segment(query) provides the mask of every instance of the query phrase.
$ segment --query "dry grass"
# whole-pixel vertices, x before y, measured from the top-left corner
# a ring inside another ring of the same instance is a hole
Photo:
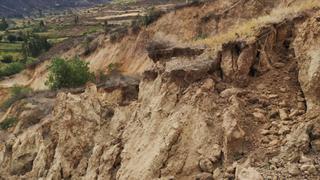
[[[201,40],[194,42],[197,44],[205,44],[211,48],[216,50],[220,49],[221,45],[224,43],[233,41],[241,37],[241,39],[247,40],[250,38],[255,38],[256,33],[263,27],[267,25],[281,22],[285,19],[289,19],[295,17],[300,13],[304,11],[309,10],[320,7],[320,0],[306,0],[306,1],[294,4],[289,7],[279,7],[273,10],[270,15],[264,16],[249,20],[246,22],[231,27],[229,31],[221,33],[211,37]]]

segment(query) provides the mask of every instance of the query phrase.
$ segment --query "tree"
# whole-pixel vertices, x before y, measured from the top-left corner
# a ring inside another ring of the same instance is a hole
[[[42,9],[38,9],[39,17],[43,17],[43,14]]]
[[[45,28],[45,24],[43,20],[42,19],[39,23],[39,27],[41,27]]]
[[[38,25],[33,28],[32,31],[35,33],[42,32],[46,32],[47,30],[47,28],[44,21],[42,20],[41,20]]]
[[[94,75],[89,71],[88,63],[87,63],[83,61],[78,58],[74,58],[70,60],[66,60],[61,58],[54,58],[49,68],[49,75],[45,85],[49,86],[52,89],[69,88],[73,88],[78,87],[93,79]]]
[[[9,25],[6,20],[5,18],[2,18],[0,25],[0,29],[1,31],[5,31],[9,26]]]
[[[10,33],[7,37],[7,40],[11,43],[15,42],[16,40],[17,42],[17,37],[15,35],[11,34]]]
[[[11,55],[4,55],[2,58],[1,62],[6,63],[12,63],[13,61],[13,56]]]
[[[74,18],[74,24],[77,24],[75,25],[79,24],[79,16],[77,14]]]
[[[29,56],[33,57],[37,57],[38,56],[42,53],[50,49],[51,45],[47,40],[45,37],[41,37],[37,35],[33,34],[26,34],[24,38],[24,42],[22,46],[22,53],[25,59]]]

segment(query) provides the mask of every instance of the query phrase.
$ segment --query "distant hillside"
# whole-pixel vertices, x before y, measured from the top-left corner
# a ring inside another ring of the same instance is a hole
[[[13,16],[20,16],[28,14],[30,14],[30,12],[35,11],[39,9],[58,9],[70,7],[77,7],[94,5],[95,4],[107,2],[109,0],[1,0],[0,3],[0,16],[6,16],[4,17]]]

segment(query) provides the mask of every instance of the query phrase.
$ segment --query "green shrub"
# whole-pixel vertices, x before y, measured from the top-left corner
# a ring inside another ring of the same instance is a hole
[[[1,130],[5,130],[14,126],[18,120],[16,117],[10,117],[6,118],[3,122],[0,123],[0,128]]]
[[[159,10],[156,10],[153,6],[151,9],[150,7],[147,11],[147,14],[144,16],[142,16],[140,22],[141,20],[142,25],[147,26],[152,23],[159,19],[163,14],[163,12]]]
[[[94,41],[94,39],[92,37],[88,36],[85,38],[84,45],[84,50],[83,55],[87,56],[88,55],[89,55],[95,51],[98,47],[99,45],[98,41]]]
[[[19,86],[15,86],[11,88],[10,94],[10,98],[9,98],[1,105],[1,109],[6,110],[4,109],[8,109],[11,106],[16,102],[27,97],[29,93],[31,93],[32,92],[30,88],[23,87]]]
[[[141,29],[140,25],[138,21],[133,21],[131,25],[131,32],[134,34],[138,34],[139,33]]]
[[[9,76],[13,75],[22,71],[25,67],[23,63],[19,62],[15,62],[8,64],[3,66],[3,67],[0,68],[0,77]]]
[[[194,38],[194,40],[199,40],[206,39],[208,36],[208,34],[202,33],[198,33]]]
[[[7,36],[7,40],[11,43],[12,43],[16,41],[17,41],[17,37],[13,34],[10,34]]]
[[[106,81],[108,76],[107,74],[106,74],[101,70],[100,69],[96,75],[96,83],[101,83]]]
[[[27,56],[35,57],[39,56],[42,53],[50,49],[51,48],[51,44],[48,42],[47,38],[42,37],[32,34],[34,35],[27,35],[25,39],[25,41],[22,46],[22,49],[24,57],[29,57]]]
[[[93,79],[94,75],[89,71],[88,63],[87,63],[83,61],[78,58],[74,58],[70,60],[60,59],[62,58],[56,58],[55,60],[54,58],[49,68],[49,76],[46,82],[46,85],[50,87],[51,89],[68,88],[73,88],[78,87]]]
[[[11,55],[5,55],[3,56],[1,61],[4,63],[12,63],[13,61],[13,56]]]
[[[47,27],[46,27],[44,22],[42,19],[37,26],[33,27],[32,32],[37,33],[42,32],[46,32],[47,31]]]
[[[119,69],[121,65],[120,63],[112,63],[108,65],[108,72],[111,73],[119,72]]]
[[[27,57],[26,61],[25,59],[26,66],[32,66],[36,61],[37,63],[37,59],[32,57]]]
[[[111,33],[110,38],[110,42],[113,43],[117,42],[121,40],[128,34],[128,30],[127,27],[121,27],[119,28],[118,28]]]
[[[6,20],[7,19],[3,18],[2,19],[0,23],[0,31],[5,31],[9,26],[9,25]]]

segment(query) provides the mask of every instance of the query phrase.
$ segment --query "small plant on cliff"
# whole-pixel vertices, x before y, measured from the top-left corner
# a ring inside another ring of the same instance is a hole
[[[111,73],[115,73],[119,72],[119,67],[120,69],[121,65],[120,63],[112,63],[108,65],[108,72]]]
[[[88,63],[87,63],[83,61],[78,58],[74,58],[70,60],[66,60],[61,58],[54,58],[49,68],[49,76],[46,82],[46,85],[50,87],[52,89],[69,88],[73,88],[78,87],[93,79],[94,75],[89,71]]]
[[[0,31],[5,31],[9,26],[9,25],[4,17],[3,19],[2,17],[0,24]]]
[[[140,20],[142,24],[142,25],[147,26],[159,19],[163,14],[163,12],[159,10],[157,10],[153,7],[152,7],[148,9],[145,16],[142,16]]]
[[[16,117],[10,117],[6,118],[3,122],[0,123],[0,128],[1,130],[5,130],[9,128],[14,126],[14,123],[15,125],[17,121],[18,121]]]

